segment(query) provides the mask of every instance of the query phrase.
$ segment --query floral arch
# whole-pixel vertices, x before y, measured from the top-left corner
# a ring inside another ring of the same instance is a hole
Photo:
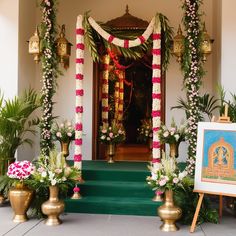
[[[82,154],[82,139],[83,127],[82,123],[83,111],[83,98],[84,92],[83,88],[84,70],[84,52],[85,48],[84,37],[86,33],[84,22],[87,22],[97,33],[108,44],[117,46],[123,49],[131,49],[144,44],[152,37],[153,46],[152,49],[152,53],[153,57],[152,62],[152,111],[153,135],[153,142],[152,161],[153,165],[160,162],[160,141],[157,133],[161,124],[161,72],[162,68],[161,63],[161,33],[163,32],[162,27],[163,23],[167,24],[165,19],[161,14],[157,14],[152,19],[148,26],[142,35],[139,36],[132,40],[128,39],[121,39],[104,30],[93,18],[79,15],[77,19],[76,34],[76,106],[75,110],[76,114],[76,126],[75,149],[74,160],[75,166],[81,168]],[[105,96],[102,102],[103,110],[102,114],[103,120],[103,125],[107,127],[108,107],[108,103],[107,96]],[[105,65],[108,64],[109,59],[105,60]],[[167,55],[168,59],[169,55]]]

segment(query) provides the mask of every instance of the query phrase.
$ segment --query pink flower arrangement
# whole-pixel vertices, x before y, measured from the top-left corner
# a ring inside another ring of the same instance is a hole
[[[53,124],[52,129],[52,135],[54,140],[57,140],[61,142],[70,142],[70,141],[75,139],[75,132],[74,127],[72,123],[66,120],[61,123],[60,124],[56,123]]]
[[[17,161],[11,164],[8,168],[7,176],[10,178],[14,179],[23,180],[29,178],[29,176],[33,173],[34,169],[34,168],[31,162],[25,160],[23,161]]]
[[[125,132],[121,126],[113,122],[112,125],[106,128],[104,127],[100,127],[99,138],[102,143],[120,143],[124,141],[125,139]]]

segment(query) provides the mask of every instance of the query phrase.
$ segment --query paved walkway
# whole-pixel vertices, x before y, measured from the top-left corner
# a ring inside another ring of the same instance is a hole
[[[223,217],[221,224],[204,224],[196,229],[194,234],[189,234],[189,227],[185,226],[181,226],[179,231],[175,233],[166,233],[159,230],[161,223],[160,219],[157,217],[124,216],[112,215],[103,215],[81,214],[66,214],[62,216],[63,224],[59,226],[51,227],[44,224],[42,220],[31,219],[25,223],[19,224],[12,223],[12,209],[8,206],[0,207],[0,236],[24,236],[22,235],[30,236],[83,236],[164,236],[168,235],[179,236],[236,236],[236,218],[227,216]]]

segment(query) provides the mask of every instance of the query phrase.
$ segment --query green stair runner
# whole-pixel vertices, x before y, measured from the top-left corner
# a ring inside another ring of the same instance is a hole
[[[66,207],[66,212],[90,213],[99,214],[110,214],[133,215],[142,215],[153,216],[157,215],[157,208],[161,203],[151,201],[154,194],[153,192],[146,183],[145,179],[150,173],[147,168],[148,163],[140,162],[118,162],[111,164],[109,164],[103,161],[83,161],[82,173],[84,181],[86,182],[80,185],[82,198],[79,200],[65,199]]]

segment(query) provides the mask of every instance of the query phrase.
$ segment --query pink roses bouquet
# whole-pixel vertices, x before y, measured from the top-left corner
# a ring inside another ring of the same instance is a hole
[[[62,123],[58,124],[59,123],[54,123],[52,127],[52,135],[54,140],[57,140],[61,142],[69,142],[75,139],[75,130],[72,123],[69,121],[63,121]]]
[[[11,164],[8,168],[7,176],[10,178],[15,179],[21,181],[28,179],[33,172],[34,171],[34,167],[31,162],[25,160],[23,161],[17,161]]]
[[[113,143],[115,144],[123,142],[125,139],[125,131],[121,128],[123,127],[117,126],[113,121],[112,125],[106,128],[107,127],[100,127],[99,136],[99,140],[103,143],[110,144],[108,143]]]

